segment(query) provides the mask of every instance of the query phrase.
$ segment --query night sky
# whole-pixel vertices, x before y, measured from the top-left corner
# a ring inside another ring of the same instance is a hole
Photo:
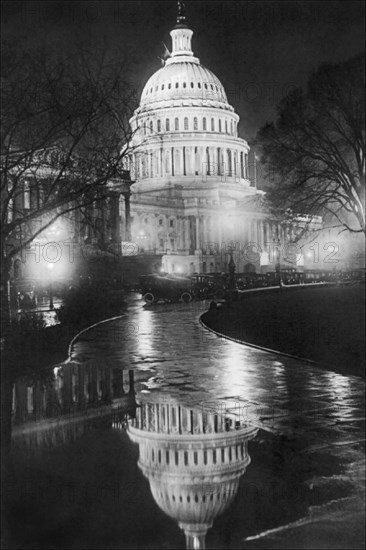
[[[239,134],[250,141],[262,124],[274,118],[277,102],[292,89],[305,84],[312,69],[316,69],[320,63],[346,60],[364,49],[364,1],[295,2],[280,1],[232,2],[185,1],[187,22],[194,32],[192,44],[195,55],[218,76],[225,88],[230,102],[241,117]],[[112,47],[128,53],[133,61],[133,79],[140,93],[148,77],[161,66],[158,57],[163,51],[162,40],[171,48],[169,32],[174,26],[177,12],[176,1],[70,2],[13,2],[2,2],[2,34],[4,38],[23,36],[32,43],[42,40],[56,41],[60,48],[79,39],[91,45],[102,38]]]

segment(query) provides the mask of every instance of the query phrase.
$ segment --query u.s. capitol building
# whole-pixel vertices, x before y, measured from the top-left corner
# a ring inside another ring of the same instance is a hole
[[[172,39],[172,52],[166,52],[163,66],[150,77],[143,89],[139,106],[130,121],[133,134],[126,166],[135,182],[131,199],[131,239],[140,246],[138,250],[162,255],[163,269],[168,272],[205,272],[224,271],[228,260],[227,251],[235,243],[234,258],[238,271],[259,271],[261,265],[268,264],[265,243],[276,239],[287,240],[283,229],[268,221],[263,204],[264,193],[256,188],[255,181],[249,180],[248,143],[238,136],[239,117],[229,103],[221,81],[195,57],[191,45],[193,31],[187,26],[184,14],[179,13],[176,25],[170,34]]]

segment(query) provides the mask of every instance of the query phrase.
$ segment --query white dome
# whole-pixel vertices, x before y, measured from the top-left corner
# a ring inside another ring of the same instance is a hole
[[[210,70],[195,62],[193,57],[193,59],[167,64],[151,76],[145,86],[141,96],[140,108],[143,108],[149,105],[154,108],[159,108],[158,102],[163,102],[165,107],[167,101],[180,102],[183,100],[194,100],[194,103],[199,102],[217,102],[225,104],[224,108],[228,106],[227,98],[223,87],[220,81]]]
[[[143,90],[140,103],[139,112],[157,109],[169,106],[173,107],[180,106],[211,106],[232,111],[233,109],[228,103],[225,91],[219,79],[208,69],[202,66],[198,58],[194,57],[191,47],[192,30],[184,26],[179,26],[171,31],[173,48],[172,53],[167,52],[168,57],[161,68],[150,77]]]

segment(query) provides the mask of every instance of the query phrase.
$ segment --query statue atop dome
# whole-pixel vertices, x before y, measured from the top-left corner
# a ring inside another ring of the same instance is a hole
[[[185,17],[185,4],[180,0],[178,0],[178,17]]]
[[[178,3],[178,11],[177,22],[177,26],[185,26],[185,18],[186,20],[185,11],[185,5],[182,0],[178,0],[177,5]]]

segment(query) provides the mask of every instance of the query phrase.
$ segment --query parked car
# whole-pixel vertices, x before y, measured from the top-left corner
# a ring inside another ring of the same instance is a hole
[[[197,274],[188,275],[153,275],[140,276],[137,288],[142,295],[146,303],[150,304],[155,303],[161,300],[168,302],[182,301],[187,303],[193,300],[201,300],[216,296],[218,286],[214,281],[212,277],[206,274]]]

